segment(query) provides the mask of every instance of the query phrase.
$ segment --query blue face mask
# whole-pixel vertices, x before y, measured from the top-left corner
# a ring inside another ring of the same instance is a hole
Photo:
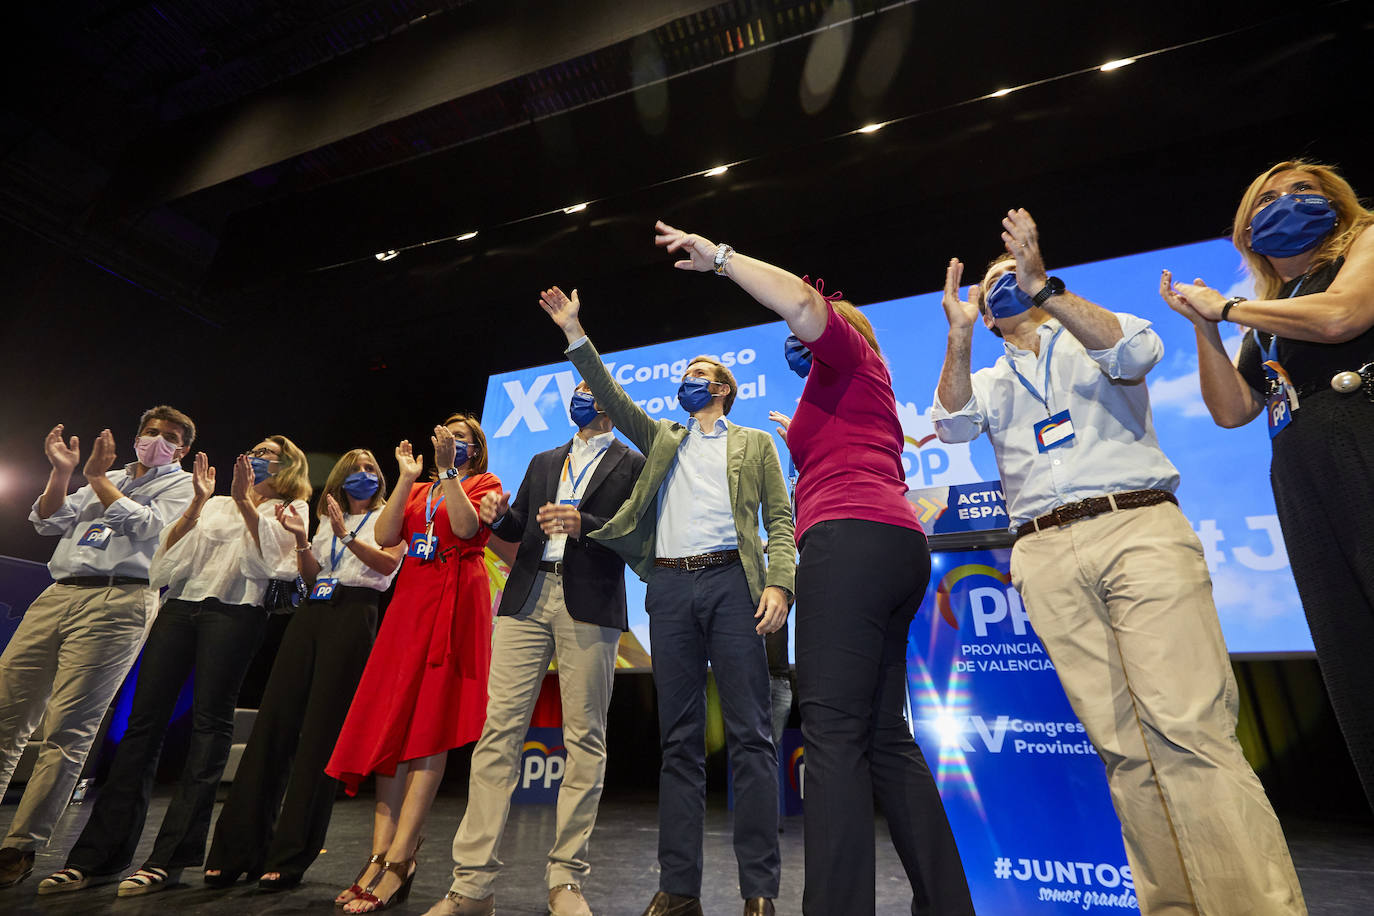
[[[570,417],[580,430],[596,420],[600,413],[595,406],[595,399],[593,395],[583,392],[574,392],[570,400],[569,409]]]
[[[788,365],[799,377],[806,378],[811,370],[812,364],[812,354],[808,347],[800,341],[796,334],[789,334],[784,343],[784,354]]]
[[[374,496],[380,487],[380,480],[378,475],[362,471],[357,471],[347,476],[341,486],[344,492],[353,499],[362,500],[367,500]]]
[[[1284,195],[1263,208],[1251,221],[1251,250],[1258,254],[1274,257],[1290,257],[1309,251],[1322,241],[1337,224],[1338,218],[1328,199],[1321,195],[1301,193]]]
[[[455,453],[453,465],[456,468],[462,467],[469,459],[470,453],[470,446],[466,441],[455,438]]]
[[[1024,313],[1034,305],[1032,298],[1022,291],[1017,284],[1015,272],[1008,272],[1001,275],[992,285],[987,297],[988,310],[994,318],[1009,318]]]
[[[710,380],[702,378],[684,378],[680,385],[677,396],[679,404],[690,413],[695,413],[708,405],[712,399],[712,395],[709,389]]]
[[[259,484],[271,476],[270,465],[269,459],[253,456],[249,458],[253,469],[253,476],[255,485]]]

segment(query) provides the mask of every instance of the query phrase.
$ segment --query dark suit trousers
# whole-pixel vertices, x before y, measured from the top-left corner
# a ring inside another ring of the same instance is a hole
[[[215,798],[231,745],[235,704],[245,673],[262,639],[268,615],[262,607],[224,604],[210,598],[193,603],[173,599],[162,607],[144,647],[126,732],[119,744],[105,785],[101,787],[91,815],[66,864],[94,875],[115,874],[129,866],[143,830],[163,739],[183,684],[193,669],[192,732],[185,766],[146,864],[170,869],[201,865]]]
[[[706,665],[710,661],[720,696],[734,785],[734,841],[741,896],[776,898],[781,874],[778,843],[777,758],[771,737],[769,675],[763,637],[755,633],[754,605],[742,565],[736,564],[690,572],[655,567],[646,591],[663,760],[660,774],[659,813],[660,891],[678,895],[699,897],[702,879],[705,796]]]
[[[374,641],[380,593],[368,588],[344,588],[337,604],[307,602],[298,609],[284,635],[254,726],[230,792],[216,825],[206,868],[246,872],[252,879],[270,870],[297,877],[306,871],[323,848],[338,783],[324,772]]]
[[[913,890],[912,913],[957,916],[974,912],[961,861],[935,782],[904,718],[908,628],[921,602],[930,575],[930,556],[924,536],[918,531],[876,522],[838,520],[816,523],[804,533],[797,576],[796,645],[797,683],[805,745],[805,887],[802,912],[810,914],[869,916],[875,912],[874,794],[888,821],[890,833]]]

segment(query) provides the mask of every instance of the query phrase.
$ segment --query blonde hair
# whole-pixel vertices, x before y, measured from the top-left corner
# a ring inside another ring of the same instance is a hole
[[[290,502],[296,499],[309,500],[313,490],[309,480],[309,471],[306,455],[288,438],[281,435],[269,435],[264,438],[276,444],[279,448],[278,469],[272,478],[274,490],[283,501]]]
[[[1348,252],[1357,237],[1374,222],[1374,212],[1363,205],[1351,186],[1332,166],[1305,159],[1298,158],[1277,163],[1256,177],[1243,194],[1235,216],[1231,238],[1255,284],[1255,293],[1259,299],[1271,299],[1277,296],[1284,282],[1265,256],[1255,253],[1250,247],[1250,228],[1255,202],[1264,187],[1273,176],[1283,171],[1296,170],[1313,176],[1323,195],[1329,199],[1337,215],[1337,225],[1315,251],[1310,267],[1314,269],[1331,263]]]
[[[485,473],[488,468],[488,455],[487,440],[476,415],[470,412],[455,412],[442,422],[444,426],[457,422],[464,422],[471,429],[477,448],[474,455],[470,448],[468,463],[470,473]]]
[[[365,459],[370,460],[375,468],[379,479],[379,486],[368,504],[368,510],[374,510],[386,505],[384,495],[387,488],[387,481],[384,473],[374,454],[369,449],[357,448],[346,453],[335,463],[328,476],[317,504],[317,515],[323,519],[328,517],[327,497],[332,495],[346,513],[350,504],[347,496],[342,489],[343,482],[353,471],[359,461]]]
[[[720,362],[708,355],[699,355],[688,361],[688,367],[696,363],[703,363],[711,366],[715,382],[729,385],[730,393],[724,398],[722,406],[724,414],[728,415],[730,411],[738,393],[738,387],[735,377],[731,371]]]
[[[832,309],[849,323],[867,342],[876,354],[881,358],[882,352],[871,324],[867,317],[852,303],[847,300],[836,300],[829,303]]]

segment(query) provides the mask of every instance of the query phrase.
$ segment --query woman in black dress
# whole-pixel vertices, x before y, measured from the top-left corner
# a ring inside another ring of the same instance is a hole
[[[1202,396],[1216,424],[1230,428],[1244,425],[1264,411],[1268,419],[1272,448],[1271,480],[1280,524],[1326,686],[1368,800],[1374,806],[1374,668],[1369,662],[1374,652],[1374,230],[1374,213],[1361,205],[1349,183],[1330,167],[1301,159],[1278,163],[1255,178],[1242,198],[1232,236],[1254,279],[1256,299],[1227,298],[1201,281],[1175,284],[1166,269],[1159,290],[1168,305],[1192,321],[1197,335]],[[1218,325],[1230,320],[1248,328],[1234,365],[1222,346]]]

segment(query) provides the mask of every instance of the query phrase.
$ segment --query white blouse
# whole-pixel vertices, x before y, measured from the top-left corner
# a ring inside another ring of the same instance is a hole
[[[312,553],[321,566],[317,578],[335,578],[341,586],[370,588],[380,592],[386,590],[399,571],[400,562],[390,574],[379,573],[361,560],[351,549],[336,540],[328,518],[320,518],[311,546]],[[356,531],[355,539],[380,550],[375,538],[375,525],[382,510],[378,508],[369,515],[344,514],[344,526],[347,531]],[[339,556],[338,567],[332,565],[331,552]]]
[[[149,571],[151,585],[159,588],[166,586],[163,602],[174,598],[190,602],[211,598],[226,604],[262,605],[269,579],[293,580],[297,574],[294,536],[276,520],[276,508],[283,502],[278,498],[266,499],[257,506],[259,546],[255,544],[232,497],[223,495],[211,497],[206,503],[197,522],[187,534],[169,548],[166,542],[173,525],[167,525]],[[308,517],[308,505],[298,498],[290,504],[302,518]]]

